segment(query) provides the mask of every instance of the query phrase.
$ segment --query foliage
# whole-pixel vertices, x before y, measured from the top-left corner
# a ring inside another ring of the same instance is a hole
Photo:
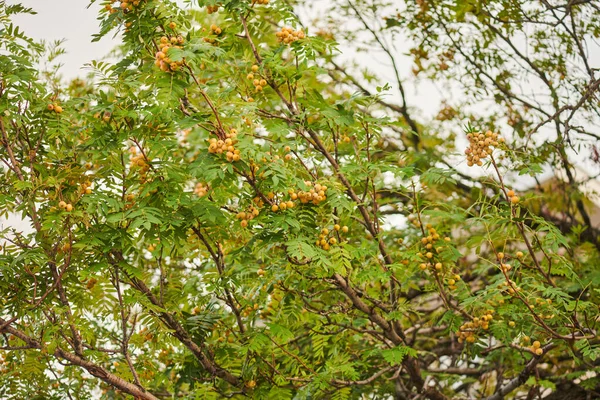
[[[570,383],[590,397],[599,390],[595,376],[600,350],[597,335],[600,245],[590,214],[592,206],[574,172],[573,155],[584,151],[594,162],[599,81],[586,47],[600,32],[596,2],[420,1],[399,5],[376,2],[330,1],[327,25],[309,32],[296,15],[306,5],[278,0],[197,0],[184,9],[169,0],[92,1],[100,10],[98,38],[119,30],[122,40],[116,63],[92,62],[90,79],[63,83],[55,66],[39,72],[38,65],[61,55],[60,44],[35,43],[10,22],[13,14],[34,11],[0,1],[0,112],[1,152],[0,209],[3,215],[17,214],[31,229],[5,228],[0,256],[0,398],[224,398],[482,398],[554,396]],[[435,119],[420,121],[408,104],[407,80],[399,74],[400,59],[389,42],[402,35],[410,40],[415,76],[450,85],[464,95],[452,97]],[[340,48],[379,49],[389,59],[396,79],[391,83],[338,61]],[[563,171],[566,178],[517,193],[513,186],[523,174],[537,178],[548,168]],[[401,96],[398,104],[383,96],[394,89]],[[523,79],[535,79],[533,92],[521,86]]]

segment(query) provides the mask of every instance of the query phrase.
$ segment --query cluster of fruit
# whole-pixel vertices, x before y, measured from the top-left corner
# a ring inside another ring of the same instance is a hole
[[[236,219],[237,219],[241,220],[240,225],[245,228],[248,224],[248,221],[253,219],[257,216],[259,215],[259,211],[258,207],[250,206],[248,210],[249,211],[242,211],[236,214]]]
[[[92,187],[91,189],[92,183],[88,181],[86,181],[82,183],[81,184],[80,190],[82,194],[91,194],[92,192]]]
[[[252,0],[252,5],[256,4],[261,5],[267,5],[269,2],[269,0]]]
[[[509,201],[513,204],[518,204],[520,200],[520,198],[515,194],[514,190],[508,190],[506,193],[507,196]]]
[[[408,221],[416,228],[420,228],[421,227],[421,223],[419,219],[416,215],[412,214],[409,214],[407,217]]]
[[[214,24],[213,23],[210,27],[211,32],[215,34],[216,35],[220,35],[222,32],[221,28]]]
[[[489,329],[489,323],[493,318],[494,310],[487,310],[486,314],[480,318],[474,317],[472,321],[464,323],[459,329],[457,333],[458,337],[458,342],[461,343],[465,341],[469,343],[474,343],[476,339],[476,334],[479,329],[485,330]]]
[[[347,233],[350,229],[346,226],[340,226],[339,224],[335,224],[332,232],[327,228],[323,228],[320,233],[318,238],[316,241],[316,246],[320,247],[324,250],[329,250],[331,245],[334,245],[338,243],[338,239],[334,236],[334,232],[340,232]]]
[[[221,28],[214,24],[213,23],[210,27],[211,33],[215,35],[220,35],[222,32]],[[216,39],[212,37],[204,37],[203,40],[204,42],[216,45]],[[203,31],[205,30],[203,27]]]
[[[252,72],[251,72],[247,75],[247,79],[252,80],[255,87],[255,91],[260,93],[267,84],[267,80],[260,78],[262,79],[255,78],[254,74],[258,72],[260,70],[259,69],[258,65],[253,65],[251,68]]]
[[[257,196],[253,198],[253,202],[258,208],[262,208],[264,205],[264,201],[258,196]]]
[[[504,142],[504,138],[498,138],[498,134],[488,130],[486,133],[471,132],[466,135],[470,143],[469,147],[465,151],[467,158],[467,165],[470,166],[476,165],[480,166],[484,163],[481,161],[493,153],[492,147],[496,147],[500,143]]]
[[[155,65],[165,72],[176,71],[180,69],[182,64],[183,64],[183,60],[178,61],[174,61],[170,60],[167,54],[171,47],[181,49],[181,45],[185,42],[185,39],[180,35],[168,37],[163,35],[160,40],[160,49],[155,55]]]
[[[541,343],[537,340],[532,343],[532,344],[529,348],[532,352],[539,356],[543,355],[543,350],[541,347]]]
[[[142,1],[143,0],[137,0],[131,1],[123,0],[121,1],[119,6],[117,7],[113,7],[113,4],[116,3],[116,0],[110,0],[109,4],[105,4],[105,10],[107,10],[111,14],[119,11],[119,9],[123,10],[124,13],[127,13],[133,10],[133,8],[138,7]]]
[[[443,250],[444,246],[440,246],[434,247],[436,244],[440,244],[441,238],[437,231],[431,224],[427,224],[426,227],[428,230],[428,236],[421,238],[421,243],[424,248],[420,254],[427,259],[427,263],[422,263],[419,267],[423,270],[425,270],[432,266],[433,266],[435,270],[439,272],[443,270],[443,265],[440,261],[435,263],[431,260],[434,258],[434,249],[436,254]],[[448,237],[444,237],[443,240],[445,242],[450,242],[452,238]]]
[[[245,317],[247,317],[251,315],[254,311],[258,310],[259,306],[256,302],[253,306],[248,306],[242,311],[242,315]]]
[[[505,290],[508,294],[513,295],[516,293],[514,292],[520,292],[521,288],[517,286],[515,282],[511,280],[509,280],[503,282],[496,287],[500,290],[503,291]]]
[[[206,8],[207,8],[207,12],[208,14],[212,14],[218,12],[220,6],[218,5],[207,5]]]
[[[55,104],[48,104],[47,108],[49,111],[53,111],[58,114],[62,113],[63,112],[63,108],[59,105]]]
[[[73,205],[69,203],[65,203],[67,202],[61,200],[58,205],[59,208],[64,210],[68,212],[71,212],[73,209]]]
[[[326,193],[328,189],[327,186],[322,185],[318,183],[314,184],[309,181],[305,181],[305,185],[311,188],[307,191],[301,191],[295,192],[294,188],[289,190],[290,198],[293,200],[299,199],[302,204],[311,203],[317,205],[327,199]]]
[[[201,182],[199,182],[195,185],[194,192],[198,197],[202,197],[206,195],[207,194],[209,189],[208,185],[205,184]]]
[[[135,202],[135,195],[131,193],[125,196],[126,203],[124,207],[125,210],[131,209],[133,206]]]
[[[232,128],[226,135],[225,140],[218,139],[214,138],[209,139],[209,145],[208,149],[209,153],[216,154],[220,154],[225,153],[226,157],[229,162],[240,161],[240,150],[235,148],[235,144],[238,142],[237,137],[238,133],[237,130]]]
[[[131,168],[140,168],[141,176],[142,179],[145,179],[146,174],[150,167],[151,166],[147,163],[144,155],[140,153],[140,154],[137,153],[137,149],[134,145],[129,149],[130,155],[130,164]]]
[[[276,204],[272,204],[271,211],[276,212],[280,210],[285,211],[286,209],[290,209],[295,207],[295,203],[293,201],[289,200],[287,201],[282,201]]]
[[[301,30],[295,31],[289,27],[283,27],[280,31],[276,33],[279,42],[286,44],[290,44],[298,40],[305,38],[305,33]]]
[[[95,286],[98,281],[96,278],[92,277],[87,281],[86,286],[87,289],[90,290]]]

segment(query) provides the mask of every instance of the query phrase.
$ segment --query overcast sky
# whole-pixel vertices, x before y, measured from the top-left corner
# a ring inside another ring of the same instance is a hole
[[[63,47],[67,50],[67,54],[61,56],[59,60],[64,65],[62,71],[65,77],[72,78],[78,76],[83,76],[87,73],[81,69],[83,65],[94,59],[98,59],[110,52],[118,42],[110,37],[105,37],[100,42],[91,43],[92,35],[98,32],[99,23],[97,19],[98,9],[102,6],[98,3],[93,4],[90,8],[85,8],[89,4],[89,0],[8,0],[7,4],[20,3],[35,10],[39,14],[35,15],[21,14],[13,17],[15,24],[21,27],[27,35],[35,39],[51,41],[65,39],[66,41]]]

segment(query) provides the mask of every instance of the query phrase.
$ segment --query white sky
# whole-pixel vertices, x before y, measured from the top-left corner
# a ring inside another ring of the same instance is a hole
[[[101,58],[112,50],[118,42],[110,37],[104,37],[101,41],[92,43],[92,35],[99,31],[97,17],[100,4],[95,2],[90,8],[86,8],[89,3],[88,0],[7,0],[8,4],[20,3],[35,10],[39,14],[35,15],[21,14],[13,17],[14,23],[22,28],[27,35],[37,40],[44,40],[49,41],[67,39],[63,46],[68,53],[58,59],[63,65],[62,72],[66,78],[71,78],[86,75],[86,71],[82,70],[83,65],[95,59]]]

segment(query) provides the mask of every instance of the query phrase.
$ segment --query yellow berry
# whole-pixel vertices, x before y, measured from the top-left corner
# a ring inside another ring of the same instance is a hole
[[[539,356],[541,356],[543,353],[543,349],[539,348],[538,347],[535,351],[535,354]]]

